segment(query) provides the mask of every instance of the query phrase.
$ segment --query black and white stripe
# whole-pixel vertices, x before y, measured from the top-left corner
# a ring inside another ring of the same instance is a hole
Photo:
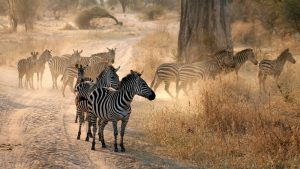
[[[93,135],[92,150],[95,150],[95,137],[97,130],[96,123],[96,119],[99,118],[99,122],[100,138],[102,145],[102,147],[106,147],[103,132],[104,128],[108,121],[112,121],[114,130],[114,149],[117,153],[118,149],[117,142],[118,131],[117,127],[117,123],[120,119],[122,121],[121,128],[121,142],[120,140],[121,151],[125,151],[123,140],[125,129],[129,119],[131,111],[131,103],[135,95],[137,95],[153,100],[155,99],[155,94],[147,84],[140,76],[142,74],[132,71],[132,72],[122,79],[119,90],[115,91],[110,90],[105,88],[98,88],[94,90],[91,94],[89,98],[89,105],[90,117],[91,123],[93,127]]]
[[[270,75],[274,76],[277,84],[280,75],[287,60],[288,61],[294,64],[296,63],[296,61],[294,57],[293,57],[288,48],[287,47],[276,59],[272,60],[264,59],[259,63],[259,71],[258,76],[259,80],[260,92],[263,84],[263,88],[266,93],[265,82],[265,81],[268,75]]]
[[[81,131],[81,126],[83,122],[84,116],[84,112],[89,112],[88,105],[88,99],[87,99],[92,91],[97,88],[110,87],[114,88],[112,89],[116,89],[120,86],[119,76],[117,75],[117,71],[118,71],[120,67],[119,66],[116,70],[113,66],[109,65],[101,72],[97,78],[96,84],[93,83],[89,81],[82,82],[77,85],[75,89],[77,93],[76,110],[76,119],[79,115],[80,120],[79,129],[77,139],[80,139]],[[90,130],[91,124],[89,121],[89,133],[91,133]],[[86,136],[89,137],[89,135]]]
[[[253,49],[248,48],[238,52],[238,53],[235,54],[233,58],[234,60],[235,67],[233,68],[227,67],[229,68],[225,71],[228,72],[235,71],[237,79],[238,79],[238,73],[240,69],[246,62],[247,61],[249,60],[251,62],[255,65],[259,64],[258,63],[258,62],[254,53]]]
[[[105,52],[93,54],[91,55],[89,65],[92,65],[97,63],[108,62],[109,64],[113,64],[115,60],[115,54],[116,48],[111,48],[113,49],[107,48],[108,52]]]
[[[63,97],[64,95],[65,97],[64,92],[66,87],[69,86],[72,92],[74,85],[73,87],[74,82],[74,78],[78,77],[77,76],[78,71],[76,67],[72,66],[66,68],[61,79],[63,83],[62,90]],[[91,65],[86,67],[85,74],[85,76],[90,78],[91,79],[95,81],[97,76],[110,64],[106,62],[102,62],[104,63],[99,63]]]
[[[79,52],[77,49],[73,54],[69,56],[70,55],[65,55],[61,57],[57,57],[57,56],[51,58],[48,63],[49,64],[49,68],[51,73],[52,79],[53,84],[52,87],[58,89],[57,83],[57,79],[59,75],[63,75],[63,72],[64,74],[66,68],[72,66],[70,65],[75,65],[79,60],[80,59],[80,55],[82,52],[82,50]]]
[[[159,85],[163,82],[165,83],[165,91],[172,97],[174,96],[169,92],[170,83],[172,82],[176,82],[176,80],[178,75],[179,69],[182,65],[183,64],[173,63],[162,63],[157,69],[155,73],[154,78],[151,84],[151,88],[153,88],[154,92],[155,92]]]
[[[210,78],[215,79],[216,76],[220,74],[224,71],[229,68],[234,68],[235,64],[234,65],[233,55],[232,51],[227,50],[223,50],[214,54],[214,55],[211,59],[204,61],[187,64],[184,65],[179,68],[176,84],[176,88],[177,96],[177,98],[181,89],[187,94],[187,90],[186,89],[188,84],[192,84],[200,79],[205,79]]]
[[[40,55],[40,56],[36,62],[35,69],[35,73],[37,73],[37,87],[42,87],[42,83],[43,75],[45,68],[45,64],[52,58],[51,51],[47,49]]]
[[[33,88],[33,75],[35,67],[35,66],[37,59],[38,52],[31,52],[31,56],[27,58],[19,60],[17,64],[17,66],[19,77],[19,88],[21,88],[23,87],[23,83],[22,81],[25,74],[26,76],[25,83],[25,87],[28,87],[29,84],[29,87]]]

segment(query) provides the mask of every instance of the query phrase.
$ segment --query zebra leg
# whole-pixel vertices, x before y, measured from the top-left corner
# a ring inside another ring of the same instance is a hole
[[[120,142],[121,152],[125,152],[125,148],[123,142],[124,135],[125,133],[125,129],[128,122],[128,119],[124,119],[126,120],[122,120],[121,127],[121,133],[120,131],[121,138]]]
[[[170,85],[170,82],[166,82],[165,80],[165,91],[173,98],[175,97],[170,93],[169,89]]]
[[[112,121],[114,132],[114,151],[117,152],[118,152],[117,138],[118,134],[117,121],[118,120],[114,120]]]
[[[63,81],[62,92],[63,97],[65,97],[65,96],[64,92],[67,85],[65,81],[64,83]]]
[[[96,120],[98,119],[94,116],[96,115],[90,114],[91,119],[90,120],[91,125],[92,123],[93,129],[93,138],[91,150],[95,150],[95,143],[96,145],[95,138],[96,140],[95,136],[96,138],[97,129],[96,122],[97,124]]]
[[[89,141],[90,136],[92,139],[93,136],[91,130],[92,125],[91,120],[91,115],[89,112],[89,116],[87,117],[89,117],[88,122],[88,129],[86,137],[86,140],[84,141]]]
[[[99,117],[99,134],[98,132],[99,136],[99,140],[102,144],[102,148],[106,148],[106,146],[104,136],[104,129],[108,122],[109,121],[102,120],[101,121]]]
[[[37,71],[37,90],[39,87],[39,73]]]
[[[40,81],[40,88],[42,88],[42,82],[43,76],[43,72],[41,72]]]
[[[262,84],[263,82],[263,89],[265,93],[267,92],[265,83],[266,81],[267,76],[265,75],[263,75]]]
[[[81,127],[84,120],[83,116],[83,112],[79,110],[77,110],[77,112],[79,115],[79,128],[78,133],[77,140],[80,140],[81,131]]]

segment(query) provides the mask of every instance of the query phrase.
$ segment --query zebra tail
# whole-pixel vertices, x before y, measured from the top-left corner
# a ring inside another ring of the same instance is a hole
[[[156,70],[153,81],[151,83],[150,88],[154,88],[153,87],[158,77],[157,76],[157,72]]]

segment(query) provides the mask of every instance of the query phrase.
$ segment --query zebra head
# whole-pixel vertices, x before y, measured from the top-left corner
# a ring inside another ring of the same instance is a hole
[[[253,49],[245,49],[244,52],[245,56],[247,56],[249,61],[250,60],[254,65],[256,65],[258,64],[258,62],[254,53]]]
[[[32,61],[36,61],[37,60],[38,52],[31,52],[31,57]]]
[[[85,71],[85,70],[88,66],[88,65],[85,67],[84,67],[81,65],[76,64],[75,67],[77,68],[78,72],[78,77],[76,78],[81,79],[84,77]]]
[[[288,61],[294,64],[296,63],[296,61],[292,54],[290,52],[288,47],[286,50],[285,49],[281,55],[284,55]]]
[[[136,94],[143,97],[147,98],[152,101],[153,100],[154,100],[156,96],[154,92],[148,85],[145,81],[145,80],[141,78],[141,76],[143,72],[140,73],[135,71],[131,70],[131,74],[129,74],[133,77],[131,79],[132,83],[131,84],[133,88],[132,89],[135,93]]]
[[[111,48],[113,49],[107,48],[108,50],[108,57],[109,55],[108,59],[109,57],[109,63],[110,61],[113,65],[115,58],[115,52],[117,48]]]
[[[51,51],[47,49],[41,54],[40,59],[46,62],[50,60],[52,58]]]
[[[83,51],[84,50],[78,51],[80,50],[74,50],[73,48],[73,54],[71,56],[71,61],[74,63],[76,63],[80,61],[80,59],[81,55],[80,55]]]
[[[106,66],[104,70],[98,75],[96,79],[97,83],[97,86],[101,85],[101,87],[111,87],[115,89],[118,89],[120,85],[120,81],[117,72],[120,68],[120,66],[117,68],[115,68],[111,65],[107,66]]]

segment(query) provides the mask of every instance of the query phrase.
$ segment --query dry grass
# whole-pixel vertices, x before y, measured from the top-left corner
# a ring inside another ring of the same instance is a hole
[[[162,26],[157,28],[157,31],[156,31],[145,36],[133,47],[134,66],[136,70],[144,70],[143,78],[148,79],[148,80],[153,78],[156,69],[161,63],[170,62],[174,62],[175,58],[175,54],[177,43],[177,41],[176,36],[170,33],[166,30],[166,26]],[[160,24],[163,25],[165,24]]]
[[[283,88],[289,88],[289,99],[278,90],[275,86],[271,87],[270,95],[259,95],[257,87],[253,87],[253,82],[236,82],[231,79],[226,79],[221,82],[217,81],[206,81],[205,85],[192,92],[195,94],[190,97],[187,105],[182,104],[185,100],[180,100],[175,103],[168,103],[146,115],[144,119],[148,119],[142,127],[148,140],[153,144],[159,145],[159,149],[154,150],[156,153],[195,163],[200,167],[207,168],[298,168],[300,159],[300,121],[299,90],[298,79],[292,73],[283,73],[284,77],[280,79]],[[299,71],[295,65],[293,71]],[[295,86],[293,88],[285,86]]]

